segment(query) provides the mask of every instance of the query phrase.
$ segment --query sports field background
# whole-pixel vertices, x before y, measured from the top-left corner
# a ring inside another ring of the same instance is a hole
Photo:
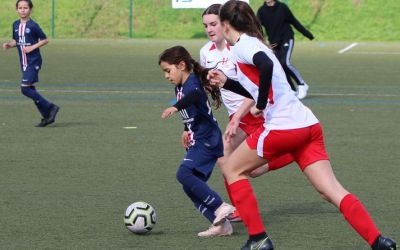
[[[196,58],[204,40],[53,40],[42,51],[44,62],[38,87],[44,95],[61,107],[56,123],[48,128],[34,128],[40,118],[32,102],[19,93],[20,76],[16,49],[0,53],[0,249],[239,249],[247,238],[244,225],[234,224],[234,236],[214,239],[200,239],[195,235],[210,225],[199,215],[175,179],[175,172],[184,152],[180,145],[182,125],[177,115],[166,121],[160,119],[161,112],[173,101],[173,86],[167,82],[157,64],[159,52],[177,43],[186,46]],[[309,96],[304,102],[320,119],[325,132],[327,148],[338,178],[344,186],[357,195],[369,210],[382,232],[400,242],[399,223],[400,201],[399,167],[400,81],[399,69],[400,49],[399,43],[363,43],[342,54],[337,53],[350,43],[298,42],[292,60],[310,85]],[[286,250],[333,249],[369,249],[367,245],[344,220],[336,208],[321,200],[294,164],[252,181],[267,229],[278,249]],[[149,234],[142,237],[126,231],[123,221],[124,210],[130,203],[140,200],[148,202],[156,208],[158,218],[156,228]],[[220,172],[216,168],[209,184],[226,197]],[[226,125],[227,119],[225,109],[214,111],[222,128]]]
[[[372,0],[281,0],[287,3],[291,10],[301,23],[314,34],[316,41],[400,41],[400,19],[397,15],[400,11],[400,5],[398,0],[388,0],[382,1]],[[53,38],[52,30],[56,38],[129,38],[130,16],[130,0],[35,0],[32,18],[37,21],[48,36]],[[132,34],[134,38],[184,39],[195,38],[206,38],[201,20],[202,9],[172,9],[172,0],[133,0],[132,17]],[[5,0],[1,2],[0,15],[0,38],[11,37],[11,24],[18,18],[15,9],[15,1]],[[250,0],[251,7],[255,12],[263,4],[264,0]],[[297,41],[308,39],[299,34],[295,37]],[[54,29],[52,29],[52,16],[54,12]],[[55,3],[53,12],[52,2]]]

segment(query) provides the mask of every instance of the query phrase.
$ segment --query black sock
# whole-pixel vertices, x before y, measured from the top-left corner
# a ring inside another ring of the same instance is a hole
[[[255,235],[251,235],[249,236],[249,240],[256,241],[262,240],[263,239],[267,237],[267,236],[266,232],[263,232]]]

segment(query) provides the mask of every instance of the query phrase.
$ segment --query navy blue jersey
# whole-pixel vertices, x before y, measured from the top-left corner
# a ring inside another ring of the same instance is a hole
[[[17,42],[17,46],[19,54],[21,67],[24,72],[28,67],[41,68],[42,60],[39,48],[34,50],[28,54],[22,51],[22,48],[26,46],[30,46],[35,44],[39,42],[39,40],[43,40],[47,38],[43,31],[37,23],[30,19],[28,22],[22,24],[20,20],[15,21],[13,25],[13,39]]]
[[[179,111],[182,117],[184,123],[189,132],[189,137],[191,145],[195,145],[196,141],[202,140],[206,140],[209,145],[205,146],[212,148],[217,146],[221,141],[221,134],[216,120],[213,116],[211,107],[208,100],[207,95],[204,90],[198,78],[195,74],[191,74],[184,84],[176,87],[175,91],[178,101],[186,95],[195,90],[199,97],[197,102]]]

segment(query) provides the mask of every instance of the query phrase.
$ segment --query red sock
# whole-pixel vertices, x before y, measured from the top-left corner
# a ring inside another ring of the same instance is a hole
[[[339,208],[341,212],[345,218],[350,224],[371,246],[380,234],[368,212],[363,205],[357,198],[357,197],[352,194],[349,194],[344,197],[340,203],[340,207]]]
[[[235,204],[234,199],[233,201],[232,195],[230,190],[229,185],[225,177],[223,177],[224,179],[225,188],[226,188],[229,198],[232,204],[232,205],[236,207]]]
[[[243,179],[232,183],[229,187],[230,191],[236,207],[237,208],[244,223],[247,228],[249,235],[254,235],[259,234],[265,232],[265,228],[263,224],[261,216],[259,212],[257,201],[249,181],[247,179]]]
[[[294,160],[293,156],[290,154],[285,154],[281,156],[273,159],[268,163],[268,171],[271,171],[276,170],[285,166],[293,162]]]

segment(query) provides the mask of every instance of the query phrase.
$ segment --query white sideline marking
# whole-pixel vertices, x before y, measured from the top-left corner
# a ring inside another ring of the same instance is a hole
[[[358,43],[352,43],[352,44],[337,52],[340,54],[341,54],[349,50],[358,45]]]
[[[398,94],[369,94],[351,93],[313,93],[309,95],[312,96],[338,96],[342,97],[347,96],[366,97],[400,97],[400,95]]]
[[[137,129],[137,127],[122,127],[125,129]]]
[[[374,55],[400,55],[400,52],[385,52],[373,51],[367,52],[369,51],[358,51],[356,52],[348,52],[348,54],[365,54],[369,55],[367,54]]]

